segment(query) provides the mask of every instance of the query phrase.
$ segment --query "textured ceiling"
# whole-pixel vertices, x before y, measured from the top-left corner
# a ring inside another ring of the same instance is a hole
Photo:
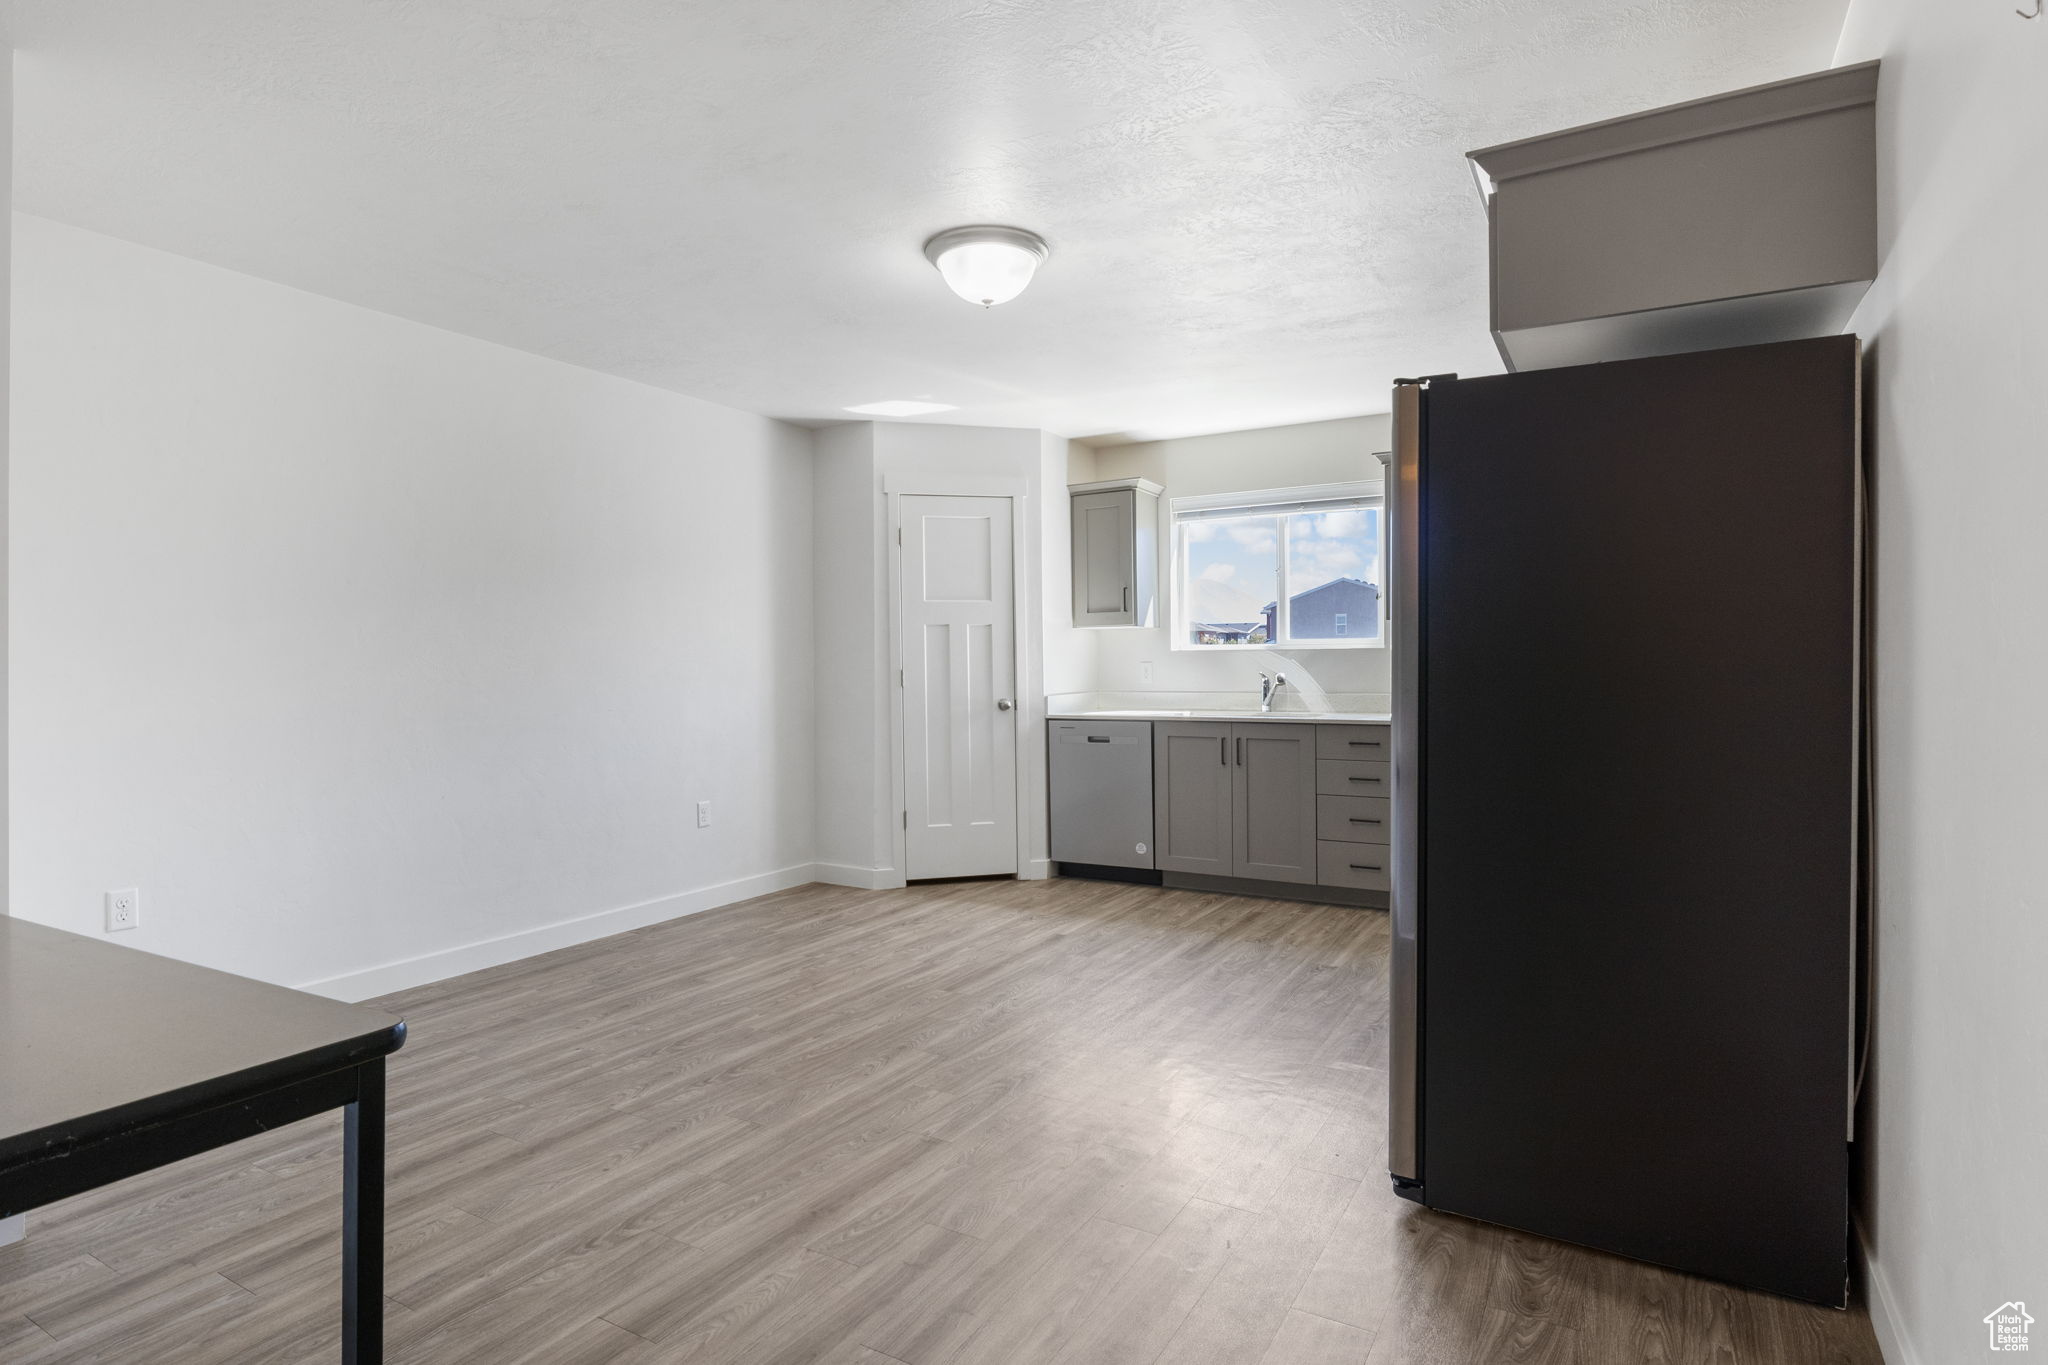
[[[938,420],[1043,427],[1077,436],[1156,436],[1241,428],[1381,410],[1394,373],[1497,370],[1485,327],[1484,221],[1462,154],[1466,149],[1827,66],[1846,0],[725,0],[16,0],[18,208],[334,297],[754,411],[803,420],[839,419],[843,405],[923,397],[960,406]],[[1015,223],[1044,233],[1054,257],[1021,300],[985,313],[953,298],[918,250],[931,231],[977,220]]]

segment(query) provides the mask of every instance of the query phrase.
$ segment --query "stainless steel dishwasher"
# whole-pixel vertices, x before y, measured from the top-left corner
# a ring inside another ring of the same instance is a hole
[[[1154,867],[1152,726],[1147,721],[1094,721],[1054,720],[1049,723],[1050,855],[1055,862],[1150,870]]]

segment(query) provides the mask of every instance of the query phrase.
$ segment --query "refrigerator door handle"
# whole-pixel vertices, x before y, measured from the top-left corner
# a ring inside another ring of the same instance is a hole
[[[1391,874],[1391,990],[1389,1031],[1389,1170],[1397,1192],[1419,1199],[1423,1182],[1421,1119],[1421,779],[1421,676],[1420,484],[1424,384],[1401,381],[1393,395],[1393,449],[1385,484],[1388,517],[1391,618],[1389,640],[1394,652],[1392,787],[1390,840]]]

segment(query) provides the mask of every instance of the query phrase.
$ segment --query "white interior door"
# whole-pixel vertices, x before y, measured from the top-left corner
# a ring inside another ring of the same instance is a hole
[[[901,563],[907,879],[1004,874],[1017,872],[1015,644],[1011,502],[1007,497],[905,495],[900,500],[903,546]]]

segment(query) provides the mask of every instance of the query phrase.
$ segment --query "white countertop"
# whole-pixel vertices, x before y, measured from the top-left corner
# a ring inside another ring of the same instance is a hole
[[[1392,716],[1385,713],[1282,711],[1187,709],[1065,710],[1056,708],[1047,712],[1050,720],[1187,720],[1390,725]]]

